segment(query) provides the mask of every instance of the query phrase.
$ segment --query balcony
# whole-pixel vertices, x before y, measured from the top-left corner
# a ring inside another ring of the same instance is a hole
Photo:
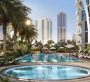
[[[77,35],[81,36],[82,35],[82,31],[80,30],[78,30],[77,33]]]
[[[77,33],[78,36],[82,36],[82,33]]]
[[[80,26],[82,26],[82,23],[80,22],[76,23]]]

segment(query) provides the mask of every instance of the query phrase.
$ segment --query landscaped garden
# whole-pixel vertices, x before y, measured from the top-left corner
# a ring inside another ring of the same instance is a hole
[[[33,20],[29,17],[29,13],[30,14],[32,10],[28,7],[25,5],[24,5],[22,0],[0,0],[0,25],[3,31],[3,40],[1,40],[0,47],[0,67],[10,66],[13,65],[17,65],[16,61],[14,60],[17,58],[21,56],[23,56],[27,54],[44,53],[45,53],[44,55],[50,54],[51,58],[52,53],[68,53],[70,54],[71,52],[71,55],[76,54],[73,56],[77,57],[81,56],[83,53],[83,57],[89,58],[88,57],[90,53],[90,48],[88,44],[88,47],[84,50],[82,50],[80,51],[78,46],[77,46],[75,41],[67,40],[67,42],[61,41],[57,43],[56,43],[52,40],[47,41],[47,43],[46,44],[42,44],[42,42],[38,42],[36,39],[38,35],[37,32],[36,28],[35,30],[35,25],[33,24]],[[8,78],[0,78],[0,82],[9,82]],[[55,57],[60,58],[59,56],[53,56]],[[61,56],[61,59],[63,59],[62,57],[64,56]],[[84,71],[85,73],[87,72],[85,71]],[[50,61],[52,62],[51,59]],[[48,59],[47,61],[49,61]],[[60,60],[59,62],[61,62]],[[44,57],[43,58],[44,60]]]

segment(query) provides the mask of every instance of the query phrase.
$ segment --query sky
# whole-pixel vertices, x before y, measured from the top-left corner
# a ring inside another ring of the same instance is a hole
[[[76,13],[75,4],[75,0],[24,0],[24,4],[28,6],[28,7],[32,9],[31,14],[29,15],[32,19],[34,21],[39,19],[40,18],[50,18],[52,21],[52,25],[53,31],[52,29],[53,35],[53,37],[52,37],[54,41],[57,41],[57,14],[61,12],[65,12],[67,15],[67,39],[72,39],[73,32],[74,34],[76,30],[75,26],[76,18],[75,19]]]
[[[67,39],[72,39],[73,32],[74,34],[76,30],[75,25],[76,18],[75,17],[76,12],[75,7],[75,0],[24,0],[24,4],[30,8],[32,9],[31,14],[29,15],[32,19],[34,21],[39,19],[40,18],[50,18],[52,21],[52,29],[53,27],[52,34],[53,32],[52,39],[55,41],[57,41],[57,14],[60,12],[65,12],[67,15]],[[2,31],[0,27],[0,40],[2,37]]]

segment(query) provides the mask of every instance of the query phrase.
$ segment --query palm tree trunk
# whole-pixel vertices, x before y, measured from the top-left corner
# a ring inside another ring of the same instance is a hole
[[[17,39],[17,27],[15,27],[14,30],[14,42],[13,46],[14,52],[17,52],[17,43],[16,45]]]
[[[3,24],[3,50],[5,54],[6,52],[6,34],[7,24]]]
[[[27,38],[28,42],[28,49],[29,51],[30,43],[29,38],[28,40]]]
[[[31,48],[31,43],[28,37],[28,49],[30,52]]]
[[[23,43],[24,38],[25,37],[21,36],[21,42]]]

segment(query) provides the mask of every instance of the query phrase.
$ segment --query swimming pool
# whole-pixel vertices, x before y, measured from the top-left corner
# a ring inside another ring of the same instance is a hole
[[[81,60],[77,58],[72,57],[61,54],[56,55],[58,54],[45,54],[41,53],[39,54],[30,54],[17,58],[16,61],[21,62],[80,62]]]
[[[35,80],[64,80],[75,79],[89,76],[90,74],[90,70],[86,68],[79,67],[73,66],[68,66],[60,65],[62,66],[58,65],[35,65],[31,66],[26,66],[14,67],[3,70],[2,73],[7,76],[14,78],[30,80],[32,79]]]

